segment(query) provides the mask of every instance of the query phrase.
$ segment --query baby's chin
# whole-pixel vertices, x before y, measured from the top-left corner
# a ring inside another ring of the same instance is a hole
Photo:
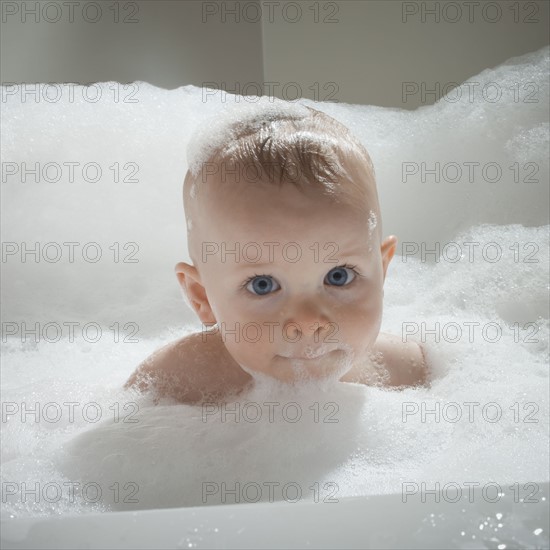
[[[312,383],[336,383],[353,367],[353,354],[339,349],[332,351],[321,357],[310,359],[293,358],[278,355],[272,358],[268,365],[262,368],[252,365],[240,365],[242,369],[259,382],[275,382],[296,385]]]

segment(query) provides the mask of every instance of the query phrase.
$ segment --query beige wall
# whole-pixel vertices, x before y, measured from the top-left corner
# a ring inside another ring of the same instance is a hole
[[[316,2],[303,2],[303,18],[296,24],[278,20],[275,25],[264,20],[265,79],[269,81],[297,83],[309,99],[327,100],[329,95],[339,102],[376,105],[388,107],[413,108],[435,102],[434,94],[422,97],[420,91],[423,81],[426,89],[436,89],[436,82],[442,90],[447,83],[460,83],[483,70],[497,65],[509,58],[539,49],[549,42],[549,2],[545,0],[536,2],[498,1],[403,2],[395,0],[341,0],[337,2],[319,2],[321,16],[316,23],[312,11],[306,10]],[[403,82],[412,82],[411,91],[417,84],[419,92],[402,98]],[[320,94],[315,98],[309,88],[319,83]],[[514,21],[513,4],[517,5],[518,23]],[[437,14],[431,15],[423,9],[435,9]],[[468,4],[472,10],[472,22],[469,21]]]
[[[19,12],[13,15],[4,14],[1,37],[1,82],[72,82],[85,83],[114,80],[125,83],[140,80],[166,88],[173,88],[189,84],[201,86],[203,82],[261,81],[263,77],[261,42],[261,22],[251,24],[245,21],[227,24],[218,17],[203,12],[205,3],[192,0],[172,0],[120,1],[119,23],[114,22],[113,0],[100,1],[101,15],[96,23],[85,21],[96,19],[93,2],[82,1],[73,14],[74,23],[68,22],[69,14],[63,0],[48,0],[52,4],[62,6],[62,19],[54,24],[46,20],[55,18],[55,8],[40,13],[40,21],[35,24],[35,17],[28,14],[26,22],[22,23],[23,3],[32,8],[36,1],[6,3],[22,6]]]
[[[72,24],[64,0],[41,1],[38,17],[27,13],[25,22],[21,21],[23,12],[33,8],[37,1],[2,1],[1,82],[90,82],[112,80],[123,82],[143,80],[168,89],[189,84],[215,83],[229,91],[253,94],[259,90],[292,100],[297,93],[312,99],[408,108],[433,103],[437,96],[413,93],[404,102],[402,96],[403,81],[433,89],[437,82],[442,88],[449,82],[461,82],[485,68],[492,67],[511,57],[535,50],[548,43],[548,0],[445,2],[402,2],[397,0],[275,1],[260,6],[259,0],[231,1],[186,0],[119,2],[119,23],[114,22],[113,0],[98,2],[102,9],[101,17],[94,23],[87,21],[97,18],[92,2],[81,2],[74,10]],[[422,13],[427,8],[437,8],[439,23],[434,14]],[[55,6],[61,7],[61,21],[53,22],[57,15]],[[468,4],[473,11],[472,23],[469,19]]]

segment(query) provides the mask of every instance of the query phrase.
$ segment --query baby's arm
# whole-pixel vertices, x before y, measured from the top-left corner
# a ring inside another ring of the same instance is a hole
[[[384,333],[380,333],[369,355],[369,359],[346,374],[340,381],[371,385],[391,387],[401,387],[425,385],[429,382],[428,369],[422,347],[414,341],[404,342],[398,337]]]
[[[144,360],[137,368],[125,384],[125,389],[134,388],[142,392],[154,391],[157,397],[171,397],[183,402],[195,401],[198,396],[188,375],[185,365],[193,362],[193,348],[188,337],[184,337],[160,348]],[[185,361],[181,352],[187,351]]]
[[[389,379],[385,385],[396,387],[401,386],[414,386],[427,384],[428,380],[428,368],[423,347],[418,343],[414,341],[404,342],[399,337],[389,334],[381,333],[378,338],[374,348],[374,352],[380,352],[382,359],[382,366],[389,372]]]

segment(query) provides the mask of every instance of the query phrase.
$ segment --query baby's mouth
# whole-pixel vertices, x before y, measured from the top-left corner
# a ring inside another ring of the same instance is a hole
[[[279,355],[284,358],[295,360],[308,361],[319,359],[336,350],[331,350],[324,346],[316,348],[309,346],[302,351],[294,353],[284,354]]]

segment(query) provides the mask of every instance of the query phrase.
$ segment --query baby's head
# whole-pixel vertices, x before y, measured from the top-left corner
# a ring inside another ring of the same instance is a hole
[[[383,285],[387,268],[396,248],[396,238],[392,236],[382,242],[381,221],[373,167],[367,151],[345,126],[323,113],[305,106],[264,99],[246,108],[235,109],[202,131],[191,143],[188,152],[189,169],[184,182],[184,204],[187,221],[189,251],[193,264],[179,263],[176,267],[178,279],[192,306],[205,326],[216,324],[228,351],[239,365],[250,374],[263,374],[284,381],[306,378],[340,378],[350,369],[364,362],[379,333],[382,313]]]

